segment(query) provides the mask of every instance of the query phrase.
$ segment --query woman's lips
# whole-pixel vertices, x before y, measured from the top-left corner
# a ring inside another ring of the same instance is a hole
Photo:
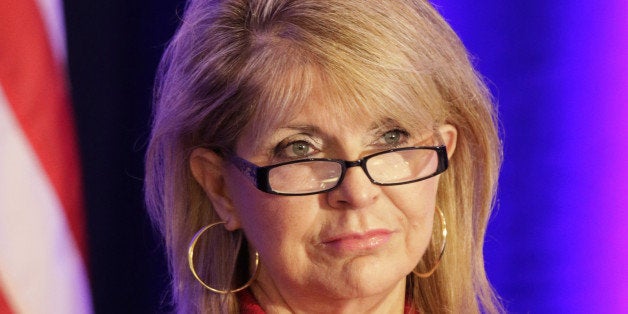
[[[324,240],[322,244],[339,252],[348,252],[346,253],[354,252],[375,250],[388,242],[392,235],[392,231],[381,229],[360,233],[348,233],[330,237]]]

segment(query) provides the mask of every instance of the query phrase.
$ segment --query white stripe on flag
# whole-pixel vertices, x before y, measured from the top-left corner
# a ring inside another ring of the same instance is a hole
[[[33,150],[16,121],[10,108],[3,90],[0,85],[0,271],[0,283],[2,291],[15,312],[32,314],[45,313],[91,313],[91,297],[87,279],[87,274],[67,223],[59,200],[56,195]]]
[[[57,0],[35,0],[38,6],[47,32],[54,59],[60,61],[65,65],[67,53],[66,52],[66,45],[65,27],[63,10],[61,1]]]

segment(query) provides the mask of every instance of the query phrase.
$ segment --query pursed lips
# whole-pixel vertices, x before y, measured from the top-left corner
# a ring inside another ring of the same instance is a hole
[[[394,232],[387,229],[375,229],[364,232],[351,232],[341,233],[326,237],[321,242],[322,245],[339,252],[348,252],[373,250],[388,242]]]

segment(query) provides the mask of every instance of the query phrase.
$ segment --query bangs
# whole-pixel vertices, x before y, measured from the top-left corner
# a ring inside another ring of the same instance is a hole
[[[353,60],[344,63],[342,59],[335,59],[310,53],[294,47],[275,47],[268,51],[262,52],[256,56],[256,61],[248,72],[252,73],[244,87],[253,95],[250,100],[254,109],[253,114],[246,127],[256,143],[266,134],[296,118],[306,105],[312,105],[339,121],[354,121],[367,119],[375,122],[394,121],[402,128],[418,131],[434,129],[435,125],[441,123],[443,101],[428,71],[418,73],[412,69],[404,71],[366,63],[361,64]]]
[[[240,93],[246,95],[247,105],[251,114],[246,126],[257,143],[262,135],[295,118],[306,104],[317,105],[316,109],[327,113],[338,121],[355,121],[359,119],[369,119],[373,121],[395,121],[401,127],[411,130],[432,129],[446,119],[448,104],[440,93],[438,74],[450,66],[448,60],[434,56],[427,44],[432,39],[419,27],[412,27],[423,22],[408,14],[404,6],[393,7],[383,17],[378,4],[367,2],[358,10],[354,7],[343,9],[343,1],[327,5],[305,2],[290,8],[268,12],[251,21],[246,53],[242,56],[245,61],[240,76]],[[295,13],[297,7],[314,15]],[[309,6],[316,7],[310,11]]]

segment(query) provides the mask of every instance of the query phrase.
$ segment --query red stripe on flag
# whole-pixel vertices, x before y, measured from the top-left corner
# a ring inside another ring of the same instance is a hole
[[[0,314],[12,314],[13,312],[7,301],[4,297],[2,293],[0,293]]]
[[[0,5],[0,82],[5,91],[9,104],[55,190],[63,207],[73,236],[84,260],[86,260],[86,248],[80,171],[74,124],[66,88],[66,79],[61,63],[53,58],[41,14],[34,0],[1,0]]]

